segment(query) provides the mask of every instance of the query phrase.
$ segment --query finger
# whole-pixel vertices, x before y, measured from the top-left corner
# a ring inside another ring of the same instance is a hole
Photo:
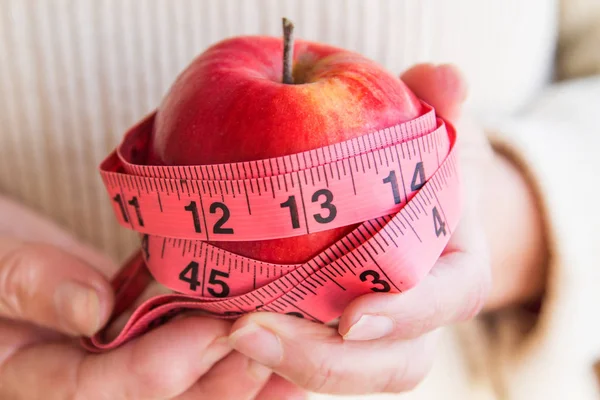
[[[435,108],[437,114],[453,122],[457,120],[460,114],[462,104],[466,98],[468,90],[466,81],[461,74],[458,68],[451,64],[444,64],[437,66],[430,64],[418,64],[405,71],[400,77],[417,96],[430,105]]]
[[[489,251],[477,210],[470,203],[475,200],[467,199],[463,216],[443,253],[430,272],[418,285],[403,293],[398,294],[386,293],[374,293],[359,297],[348,305],[340,318],[338,330],[345,340],[371,340],[386,337],[401,339],[413,338],[438,327],[472,318],[481,310],[487,298],[491,284],[491,273]]]
[[[0,398],[61,400],[67,398],[79,398],[89,400],[142,399],[170,399],[184,392],[216,363],[232,351],[226,339],[231,324],[226,321],[193,317],[173,321],[146,334],[109,353],[97,354],[88,354],[78,347],[64,342],[27,347],[12,355],[2,367],[0,379],[4,384],[0,386]]]
[[[0,209],[2,212],[2,217],[0,220],[0,236],[8,236],[25,241],[41,243],[52,245],[58,247],[67,252],[85,261],[108,277],[112,276],[118,268],[116,263],[100,252],[84,244],[77,240],[71,235],[49,220],[17,203],[10,201],[4,197],[0,196]]]
[[[112,340],[118,336],[118,335],[123,329],[133,314],[144,302],[153,297],[166,294],[173,293],[173,291],[155,281],[152,281],[126,311],[116,317],[109,325],[104,328],[103,334],[106,340]]]
[[[260,312],[242,317],[234,323],[230,337],[230,342],[234,349],[271,368],[276,373],[305,389],[313,392],[343,394],[361,394],[377,392],[399,392],[413,388],[424,376],[430,368],[433,352],[433,333],[425,335],[411,341],[390,341],[356,342],[344,341],[334,328],[285,315]]]
[[[63,335],[53,330],[42,328],[18,321],[4,318],[0,318],[0,365],[2,365],[14,352],[23,347],[30,346],[39,342],[54,341],[64,339]]]
[[[256,397],[255,400],[305,400],[309,399],[307,391],[300,388],[300,387],[276,374],[272,374],[269,380]]]
[[[232,323],[227,321],[193,316],[176,320],[154,331],[148,333],[131,346],[127,346],[114,353],[90,358],[87,366],[82,366],[80,392],[86,394],[100,392],[110,393],[105,399],[112,399],[117,397],[139,399],[156,399],[173,398],[185,392],[217,363],[232,351],[227,339],[227,335]],[[106,376],[105,380],[98,380],[97,376]]]
[[[10,238],[0,238],[0,316],[25,321],[73,335],[93,335],[108,319],[113,303],[113,294],[109,282],[95,269],[81,260],[53,246],[27,243]]]
[[[252,360],[238,352],[232,352],[224,359],[219,362],[215,366],[187,391],[175,399],[180,400],[215,399],[226,400],[252,400],[269,379],[271,373],[270,369]]]
[[[468,91],[466,80],[456,66],[451,64],[444,64],[436,66],[432,64],[417,64],[403,73],[400,77],[416,95],[435,108],[437,114],[451,122],[458,132],[458,142],[460,146],[459,156],[462,164],[469,164],[472,168],[464,168],[463,174],[468,174],[480,182],[484,172],[489,166],[493,152],[487,137],[472,117],[461,113],[463,104],[466,99]]]

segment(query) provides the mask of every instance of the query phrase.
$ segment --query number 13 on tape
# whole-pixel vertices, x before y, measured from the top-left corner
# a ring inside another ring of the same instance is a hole
[[[147,143],[154,113],[129,131],[120,146],[101,164],[101,174],[119,223],[142,234],[142,250],[129,260],[116,278],[118,310],[123,310],[152,278],[171,289],[174,293],[150,299],[137,308],[118,337],[107,340],[100,334],[84,340],[84,345],[93,352],[113,348],[164,322],[181,311],[195,309],[220,318],[233,318],[256,310],[283,313],[323,323],[335,319],[352,300],[363,294],[375,292],[399,292],[410,289],[428,272],[442,252],[460,217],[460,184],[454,127],[435,115],[433,108],[425,104],[427,112],[413,120],[343,142],[297,154],[257,161],[201,166],[147,166],[133,161]],[[207,242],[261,240],[298,236],[359,223],[357,228],[306,263],[290,265],[272,264],[236,255]]]

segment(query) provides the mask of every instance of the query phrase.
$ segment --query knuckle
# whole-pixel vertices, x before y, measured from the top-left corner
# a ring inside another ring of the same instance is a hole
[[[303,385],[305,389],[318,393],[325,391],[333,382],[332,381],[337,378],[334,364],[329,357],[323,357],[315,367],[310,369],[311,372],[307,375],[306,380]]]
[[[41,271],[41,259],[37,246],[27,245],[18,245],[3,256],[0,260],[0,310],[10,316],[15,316],[24,314],[28,305],[35,296],[37,285]]]

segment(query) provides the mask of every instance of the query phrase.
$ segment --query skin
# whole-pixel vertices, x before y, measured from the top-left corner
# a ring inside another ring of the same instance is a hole
[[[466,202],[465,212],[446,249],[428,276],[416,287],[402,294],[374,293],[357,298],[345,309],[337,326],[325,326],[285,315],[257,313],[242,317],[234,323],[229,341],[233,348],[271,368],[278,374],[308,391],[335,394],[360,394],[378,392],[398,393],[411,390],[423,380],[433,363],[440,327],[471,319],[480,312],[520,304],[539,298],[544,286],[545,247],[541,221],[530,185],[514,164],[492,151],[481,130],[461,115],[461,104],[466,96],[466,84],[456,69],[451,66],[419,65],[406,72],[402,78],[417,95],[433,105],[440,114],[455,123],[460,133],[461,158]],[[516,282],[515,277],[529,277],[526,283]],[[492,276],[498,284],[492,285]],[[504,191],[509,194],[497,196]]]
[[[87,353],[79,345],[78,336],[92,334],[105,324],[113,305],[113,296],[108,279],[118,267],[105,257],[80,242],[44,218],[0,196],[0,399],[41,399],[54,400],[77,399],[95,400],[106,399],[172,399],[183,400],[205,398],[240,400],[298,399],[302,392],[263,366],[232,350],[226,339],[232,323],[191,315],[180,318],[114,351],[99,355]],[[74,286],[82,287],[83,292],[64,291]],[[143,295],[148,296],[158,289],[154,285]],[[66,301],[60,302],[61,294],[66,295]]]
[[[237,37],[222,41],[209,48],[189,65],[176,80],[158,109],[152,143],[151,163],[170,165],[199,165],[248,161],[292,154],[332,144],[413,119],[422,113],[421,104],[412,92],[398,77],[391,74],[376,63],[358,54],[323,44],[299,40],[295,42],[293,72],[295,85],[282,83],[282,41],[272,37]],[[248,242],[225,242],[212,244],[240,255],[273,263],[297,263],[306,262],[354,229],[356,225],[291,238]]]
[[[87,354],[78,347],[75,337],[80,334],[91,334],[105,324],[113,304],[108,278],[117,268],[114,264],[40,216],[0,197],[0,383],[0,398],[25,399],[180,399],[204,398],[269,400],[302,398],[304,390],[332,393],[399,392],[411,389],[424,378],[435,354],[436,328],[474,317],[482,308],[486,311],[524,302],[540,296],[544,287],[544,252],[543,229],[530,185],[514,164],[492,152],[481,131],[462,116],[460,108],[466,94],[466,85],[457,70],[450,66],[418,65],[403,74],[403,79],[411,89],[457,125],[462,138],[462,162],[469,206],[445,253],[430,275],[417,287],[402,295],[374,293],[355,300],[345,311],[337,327],[322,326],[288,316],[260,313],[241,318],[233,324],[192,315],[177,319],[109,353],[98,355]],[[92,296],[57,307],[54,299],[59,287],[68,282],[79,282],[92,291]],[[393,328],[387,333],[357,330],[353,325],[364,314],[386,316],[393,321]],[[145,298],[161,290],[157,284],[144,293]],[[527,286],[515,281],[515,276],[529,277]],[[249,345],[249,340],[259,341],[260,345]],[[273,355],[278,345],[281,353]]]

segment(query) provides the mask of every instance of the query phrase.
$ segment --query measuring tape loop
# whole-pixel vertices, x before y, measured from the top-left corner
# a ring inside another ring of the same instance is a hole
[[[401,292],[414,286],[428,272],[442,252],[460,217],[460,176],[456,150],[456,133],[452,125],[435,115],[434,109],[423,102],[426,112],[416,119],[346,141],[306,152],[270,159],[228,164],[197,166],[144,166],[154,114],[150,115],[126,134],[121,144],[101,163],[100,172],[119,224],[143,234],[142,249],[128,261],[113,281],[116,297],[115,318],[133,302],[153,278],[176,293],[151,298],[137,308],[116,338],[107,341],[101,334],[83,340],[84,346],[93,351],[104,351],[115,347],[163,323],[181,311],[195,309],[222,318],[232,318],[258,310],[289,314],[324,324],[336,318],[351,301],[360,295],[376,292]],[[290,265],[272,264],[231,253],[207,242],[260,240],[292,237],[360,223],[357,228],[306,263]]]

